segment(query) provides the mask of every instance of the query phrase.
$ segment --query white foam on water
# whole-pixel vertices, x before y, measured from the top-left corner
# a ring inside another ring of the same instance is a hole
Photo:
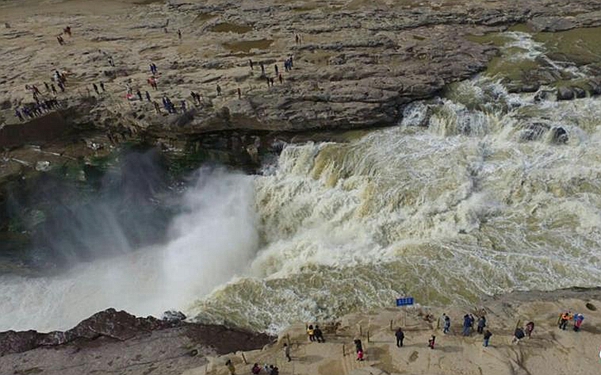
[[[405,126],[375,131],[351,143],[333,143],[290,145],[282,152],[276,173],[256,178],[257,209],[261,218],[261,230],[267,244],[252,263],[251,274],[228,284],[195,306],[200,318],[210,321],[228,321],[276,331],[292,321],[332,318],[357,309],[392,305],[395,295],[409,293],[417,295],[420,302],[445,302],[520,289],[551,289],[573,286],[595,286],[601,284],[601,126],[601,100],[591,98],[572,102],[535,103],[531,95],[509,94],[496,83],[482,79],[462,83],[452,97],[433,107],[428,129],[412,126],[421,117],[414,114]],[[526,127],[544,121],[549,127],[538,140],[524,141],[521,135]],[[561,126],[569,133],[568,144],[554,144],[551,129]],[[240,313],[245,304],[251,313]]]
[[[159,316],[164,311],[173,308],[183,310],[195,299],[211,292],[213,288],[229,280],[235,275],[243,271],[258,249],[257,223],[253,205],[254,195],[251,177],[219,171],[210,173],[205,171],[199,175],[196,185],[185,194],[181,203],[182,212],[170,223],[170,239],[165,245],[142,249],[126,255],[80,264],[60,276],[32,278],[9,276],[0,276],[0,331],[11,329],[20,330],[35,329],[43,331],[71,328],[84,318],[109,307],[125,310],[134,314]]]

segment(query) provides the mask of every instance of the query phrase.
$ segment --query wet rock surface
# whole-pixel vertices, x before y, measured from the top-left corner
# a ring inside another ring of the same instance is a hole
[[[150,367],[162,374],[181,373],[182,368],[199,366],[206,362],[205,355],[223,354],[237,350],[248,350],[259,349],[275,339],[268,335],[214,325],[205,325],[186,322],[179,320],[136,317],[124,311],[109,309],[98,313],[83,321],[72,329],[64,332],[39,333],[35,331],[18,332],[10,331],[0,333],[0,370],[4,373],[42,372],[50,374],[78,374],[98,372],[126,371],[133,374],[149,373]]]

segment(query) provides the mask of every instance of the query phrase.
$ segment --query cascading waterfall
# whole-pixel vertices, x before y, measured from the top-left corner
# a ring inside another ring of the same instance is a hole
[[[329,319],[360,308],[391,306],[398,295],[412,294],[423,304],[471,301],[483,294],[501,293],[516,289],[551,289],[573,286],[595,286],[601,283],[601,141],[601,101],[591,98],[572,102],[534,102],[534,95],[508,94],[501,84],[482,79],[457,84],[442,102],[413,104],[404,126],[374,131],[354,142],[291,145],[284,149],[275,173],[255,178],[256,200],[265,246],[253,262],[248,277],[234,280],[194,306],[200,318],[210,321],[227,321],[276,331],[293,320]],[[568,133],[567,143],[559,142],[552,135],[559,126]],[[527,139],[523,136],[535,124],[540,127],[539,137]],[[414,126],[426,122],[429,127]]]
[[[275,165],[266,165],[262,176],[244,176],[221,171],[199,173],[198,183],[189,189],[179,204],[179,213],[168,225],[168,242],[79,263],[60,276],[35,278],[0,275],[0,329],[66,329],[94,312],[112,306],[142,315],[157,314],[168,308],[178,308],[204,322],[227,323],[275,332],[292,322],[335,318],[349,312],[392,305],[398,295],[412,295],[423,305],[475,300],[480,296],[511,291],[599,285],[601,281],[601,99],[590,98],[561,102],[539,100],[535,94],[509,94],[503,85],[491,79],[479,78],[449,86],[443,98],[406,106],[401,124],[393,128],[374,130],[344,142],[309,143],[286,146]],[[505,50],[519,50],[518,59],[545,59],[543,48],[525,33],[512,32]]]

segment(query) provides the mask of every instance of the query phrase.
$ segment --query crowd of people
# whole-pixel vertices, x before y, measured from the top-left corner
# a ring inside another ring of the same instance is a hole
[[[482,335],[482,343],[483,347],[488,347],[493,334],[488,328],[488,323],[485,311],[483,310],[477,313],[477,320],[472,313],[464,314],[461,335],[467,337],[471,336],[475,330],[478,335]],[[573,321],[573,330],[577,332],[580,330],[584,318],[583,314],[572,314],[569,310],[559,315],[558,325],[560,329],[565,330],[569,322]],[[511,344],[516,344],[526,337],[531,338],[534,331],[535,323],[530,321],[523,327],[517,324]],[[306,326],[306,334],[309,342],[325,343],[325,339],[322,331],[318,325],[310,324]],[[262,366],[255,362],[251,369],[250,374],[279,375],[279,370],[277,366],[265,364]],[[357,362],[366,360],[365,353],[362,341],[357,337],[354,341]],[[442,328],[445,335],[450,333],[451,325],[451,318],[445,313],[440,317],[439,324]],[[404,345],[405,331],[399,326],[394,333],[397,347],[402,348]],[[291,350],[289,343],[283,343],[283,350],[284,357],[288,362],[292,361]],[[436,341],[436,335],[431,335],[428,340],[427,346],[431,349],[435,349]],[[226,365],[230,371],[230,375],[235,375],[235,368],[232,362],[228,360]],[[430,314],[424,319],[431,323],[435,319]]]
[[[36,86],[32,86],[35,104],[25,104],[15,108],[15,116],[21,121],[41,115],[57,107],[56,97],[59,91],[64,93],[66,89],[66,74],[54,71],[51,84],[44,82],[48,95],[54,96],[50,98],[40,98],[40,93]],[[148,103],[152,104],[157,114],[162,114],[161,108],[169,114],[185,113],[189,108],[185,99],[179,99],[178,107],[165,93],[162,98],[162,106],[157,102],[152,100],[150,93],[146,90],[143,95],[139,88],[135,93],[128,84],[126,100],[144,102],[144,97]],[[276,78],[283,85],[284,77],[277,62],[274,66],[275,76],[270,76],[266,73],[264,62],[258,62],[261,69],[261,77],[266,80],[268,87],[274,86]],[[149,63],[150,76],[147,81],[152,90],[158,91],[158,82],[161,74],[158,66],[153,62]],[[57,37],[60,45],[65,45],[64,37],[71,38],[73,34],[70,26],[66,26]],[[192,103],[196,106],[201,106],[204,102],[201,94],[191,90],[190,96]],[[294,57],[290,54],[283,62],[284,72],[292,71],[294,64]],[[103,82],[91,84],[94,93],[100,97],[106,90]],[[107,58],[108,64],[112,67],[116,67],[114,58],[103,51]],[[239,87],[235,91],[239,100],[243,98],[243,90]],[[221,86],[217,83],[217,96],[222,96]],[[297,34],[294,39],[298,45],[301,41],[301,37]],[[255,62],[249,60],[250,69],[254,70]],[[177,30],[177,37],[181,42],[182,36],[181,31]],[[90,89],[86,88],[89,96]]]

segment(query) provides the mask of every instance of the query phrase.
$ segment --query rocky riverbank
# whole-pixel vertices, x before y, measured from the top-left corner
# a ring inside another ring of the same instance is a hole
[[[96,314],[69,331],[41,334],[34,331],[0,333],[0,371],[7,374],[144,374],[220,375],[229,373],[225,365],[228,358],[235,364],[238,373],[246,373],[254,362],[278,366],[281,374],[344,375],[413,373],[417,374],[527,374],[570,373],[593,374],[598,366],[598,343],[601,333],[597,328],[601,320],[601,291],[597,289],[571,289],[549,292],[520,292],[485,298],[475,306],[420,307],[403,310],[395,308],[353,314],[322,325],[327,343],[308,342],[304,323],[297,324],[282,332],[279,339],[261,334],[223,327],[184,322],[178,314],[169,314],[162,320],[151,318],[137,318],[124,312],[111,309]],[[469,313],[487,318],[487,327],[493,334],[489,347],[482,347],[482,336],[474,332],[468,337],[460,335],[463,316]],[[585,319],[580,332],[558,330],[557,316],[565,310],[584,314]],[[514,329],[530,321],[536,323],[533,335],[518,344],[511,343]],[[362,340],[367,359],[362,362],[355,361],[354,339]],[[443,312],[451,317],[450,334],[444,334],[437,319]],[[401,326],[405,333],[404,347],[395,346],[394,331]],[[284,343],[290,343],[292,362],[286,362],[282,348]],[[434,334],[437,338],[434,350],[428,348],[427,341]]]
[[[225,354],[232,351],[260,349],[275,339],[267,335],[213,325],[206,325],[184,322],[185,316],[180,313],[166,313],[163,319],[136,317],[125,312],[109,309],[98,313],[83,321],[71,330],[63,332],[39,333],[35,331],[19,332],[10,331],[0,333],[0,373],[5,374],[70,374],[113,373],[148,374],[154,371],[161,374],[179,374],[183,369],[202,365],[207,363],[206,355]]]

